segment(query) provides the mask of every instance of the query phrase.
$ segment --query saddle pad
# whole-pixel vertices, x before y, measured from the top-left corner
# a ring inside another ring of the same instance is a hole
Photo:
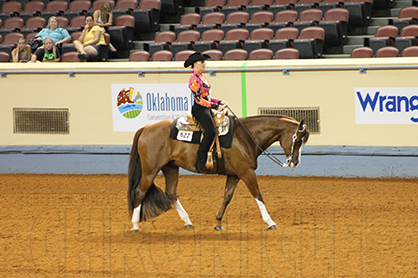
[[[183,131],[182,130],[180,134],[179,131],[176,127],[177,122],[179,118],[178,118],[173,121],[173,123],[170,132],[170,138],[173,139],[189,143],[200,144],[200,140],[202,133],[201,131],[191,132],[192,131],[185,132]],[[228,115],[228,116],[230,120],[230,128],[228,133],[224,135],[219,137],[221,147],[226,148],[231,148],[233,136],[234,126],[234,117]],[[181,139],[177,138],[181,136]]]

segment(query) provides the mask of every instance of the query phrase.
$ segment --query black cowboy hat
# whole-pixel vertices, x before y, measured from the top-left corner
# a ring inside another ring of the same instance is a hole
[[[188,58],[184,63],[184,67],[186,68],[192,66],[195,62],[199,61],[203,61],[211,58],[210,56],[206,54],[202,54],[201,52],[196,52],[192,54],[188,57]]]

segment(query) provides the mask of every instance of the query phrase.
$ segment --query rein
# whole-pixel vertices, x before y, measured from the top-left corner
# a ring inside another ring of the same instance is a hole
[[[276,157],[270,152],[267,149],[265,150],[262,149],[248,130],[245,126],[239,119],[229,106],[227,106],[228,108],[234,116],[244,129],[260,151],[264,154],[274,162],[282,167],[288,167],[288,165],[287,163],[283,163],[281,160]],[[295,135],[293,137],[294,139],[292,140],[295,140]],[[293,148],[293,143],[292,146]]]

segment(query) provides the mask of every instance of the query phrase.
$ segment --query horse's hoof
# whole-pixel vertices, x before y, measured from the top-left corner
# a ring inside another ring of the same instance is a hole
[[[193,229],[194,228],[192,224],[188,224],[184,226],[186,227],[184,228],[189,229]]]
[[[277,225],[270,225],[272,226],[268,227],[269,230],[273,230],[277,229]]]
[[[134,232],[139,232],[139,229],[132,228],[131,231]]]
[[[213,228],[218,231],[223,230],[223,227],[221,226],[217,226]]]

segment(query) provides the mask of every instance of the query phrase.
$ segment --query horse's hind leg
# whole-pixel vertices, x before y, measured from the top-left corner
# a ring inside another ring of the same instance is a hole
[[[133,228],[130,230],[136,232],[139,230],[139,225],[141,209],[141,205],[146,193],[153,183],[153,181],[156,175],[143,175],[140,182],[139,186],[137,187],[135,191],[136,197],[135,202],[135,206],[133,210],[132,217],[131,222],[132,220]]]
[[[173,203],[180,217],[185,223],[185,227],[188,229],[193,228],[193,225],[187,213],[179,201],[177,197],[177,190],[179,174],[179,168],[178,166],[170,165],[170,164],[165,166],[162,170],[166,180],[166,195],[171,199],[175,199],[177,200]]]
[[[265,206],[258,184],[255,172],[253,171],[247,171],[241,178],[245,183],[250,191],[256,202],[259,208],[263,221],[267,223],[268,225],[268,229],[276,229],[277,227],[276,223],[272,220]]]
[[[216,225],[215,230],[222,230],[223,228],[221,224],[224,213],[233,196],[236,187],[240,179],[236,176],[228,176],[225,188],[224,198],[223,202],[216,215],[217,223],[217,227]]]

